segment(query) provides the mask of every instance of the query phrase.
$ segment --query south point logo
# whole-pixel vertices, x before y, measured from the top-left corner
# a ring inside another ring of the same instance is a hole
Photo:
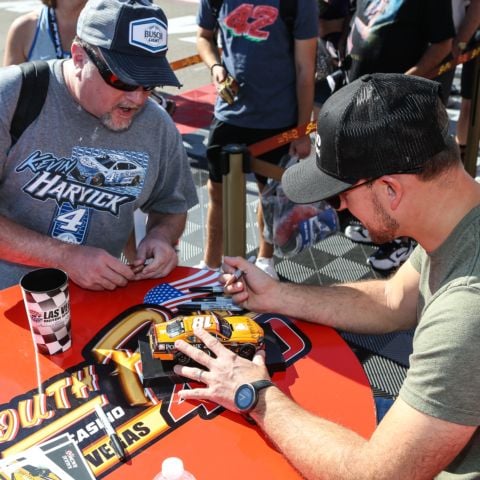
[[[153,53],[157,53],[167,49],[167,28],[166,24],[155,18],[151,18],[147,19],[130,22],[130,44]]]

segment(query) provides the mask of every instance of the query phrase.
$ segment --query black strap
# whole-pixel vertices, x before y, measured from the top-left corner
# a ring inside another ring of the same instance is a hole
[[[55,11],[53,7],[48,7],[47,15],[48,19],[49,29],[52,35],[55,50],[57,59],[64,59],[64,54],[61,42],[58,24],[56,18]]]
[[[11,147],[15,144],[23,133],[28,127],[39,115],[44,105],[47,94],[50,74],[47,62],[41,61],[23,63],[19,65],[22,71],[22,85],[15,112],[12,119],[10,128],[11,142]]]

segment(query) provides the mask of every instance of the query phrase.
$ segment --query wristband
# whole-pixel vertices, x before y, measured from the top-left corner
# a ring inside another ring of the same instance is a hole
[[[219,63],[214,63],[210,68],[210,72],[212,76],[213,74],[213,68],[217,66],[223,67],[223,65]]]

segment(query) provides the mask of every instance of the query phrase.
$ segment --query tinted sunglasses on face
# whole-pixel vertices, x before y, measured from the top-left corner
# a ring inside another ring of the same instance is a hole
[[[341,205],[341,199],[340,195],[360,187],[370,183],[372,183],[381,178],[381,176],[366,180],[343,191],[338,194],[323,200],[328,203],[333,209],[338,210]],[[419,173],[424,169],[424,164],[419,166],[415,166],[408,169],[390,173],[393,175],[396,174],[412,174]]]
[[[337,210],[340,208],[341,204],[341,199],[340,195],[360,187],[369,183],[373,183],[376,179],[370,179],[365,181],[351,187],[343,191],[338,194],[331,197],[326,198],[324,201],[328,203],[333,209]]]
[[[103,80],[110,86],[118,90],[132,92],[141,88],[146,92],[152,91],[156,86],[146,86],[134,85],[126,83],[121,80],[112,72],[108,66],[94,51],[91,47],[86,44],[82,43],[81,45],[88,57],[92,62],[95,66],[99,72]]]

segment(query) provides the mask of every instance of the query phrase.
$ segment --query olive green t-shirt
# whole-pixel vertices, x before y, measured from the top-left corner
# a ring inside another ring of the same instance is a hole
[[[412,407],[428,415],[458,424],[474,426],[480,426],[480,205],[469,212],[456,227],[441,246],[428,255],[422,247],[417,247],[409,260],[414,268],[420,273],[419,298],[417,308],[418,325],[415,332],[409,370],[399,396]],[[480,479],[480,429],[477,428],[471,440],[453,462],[436,479]]]

